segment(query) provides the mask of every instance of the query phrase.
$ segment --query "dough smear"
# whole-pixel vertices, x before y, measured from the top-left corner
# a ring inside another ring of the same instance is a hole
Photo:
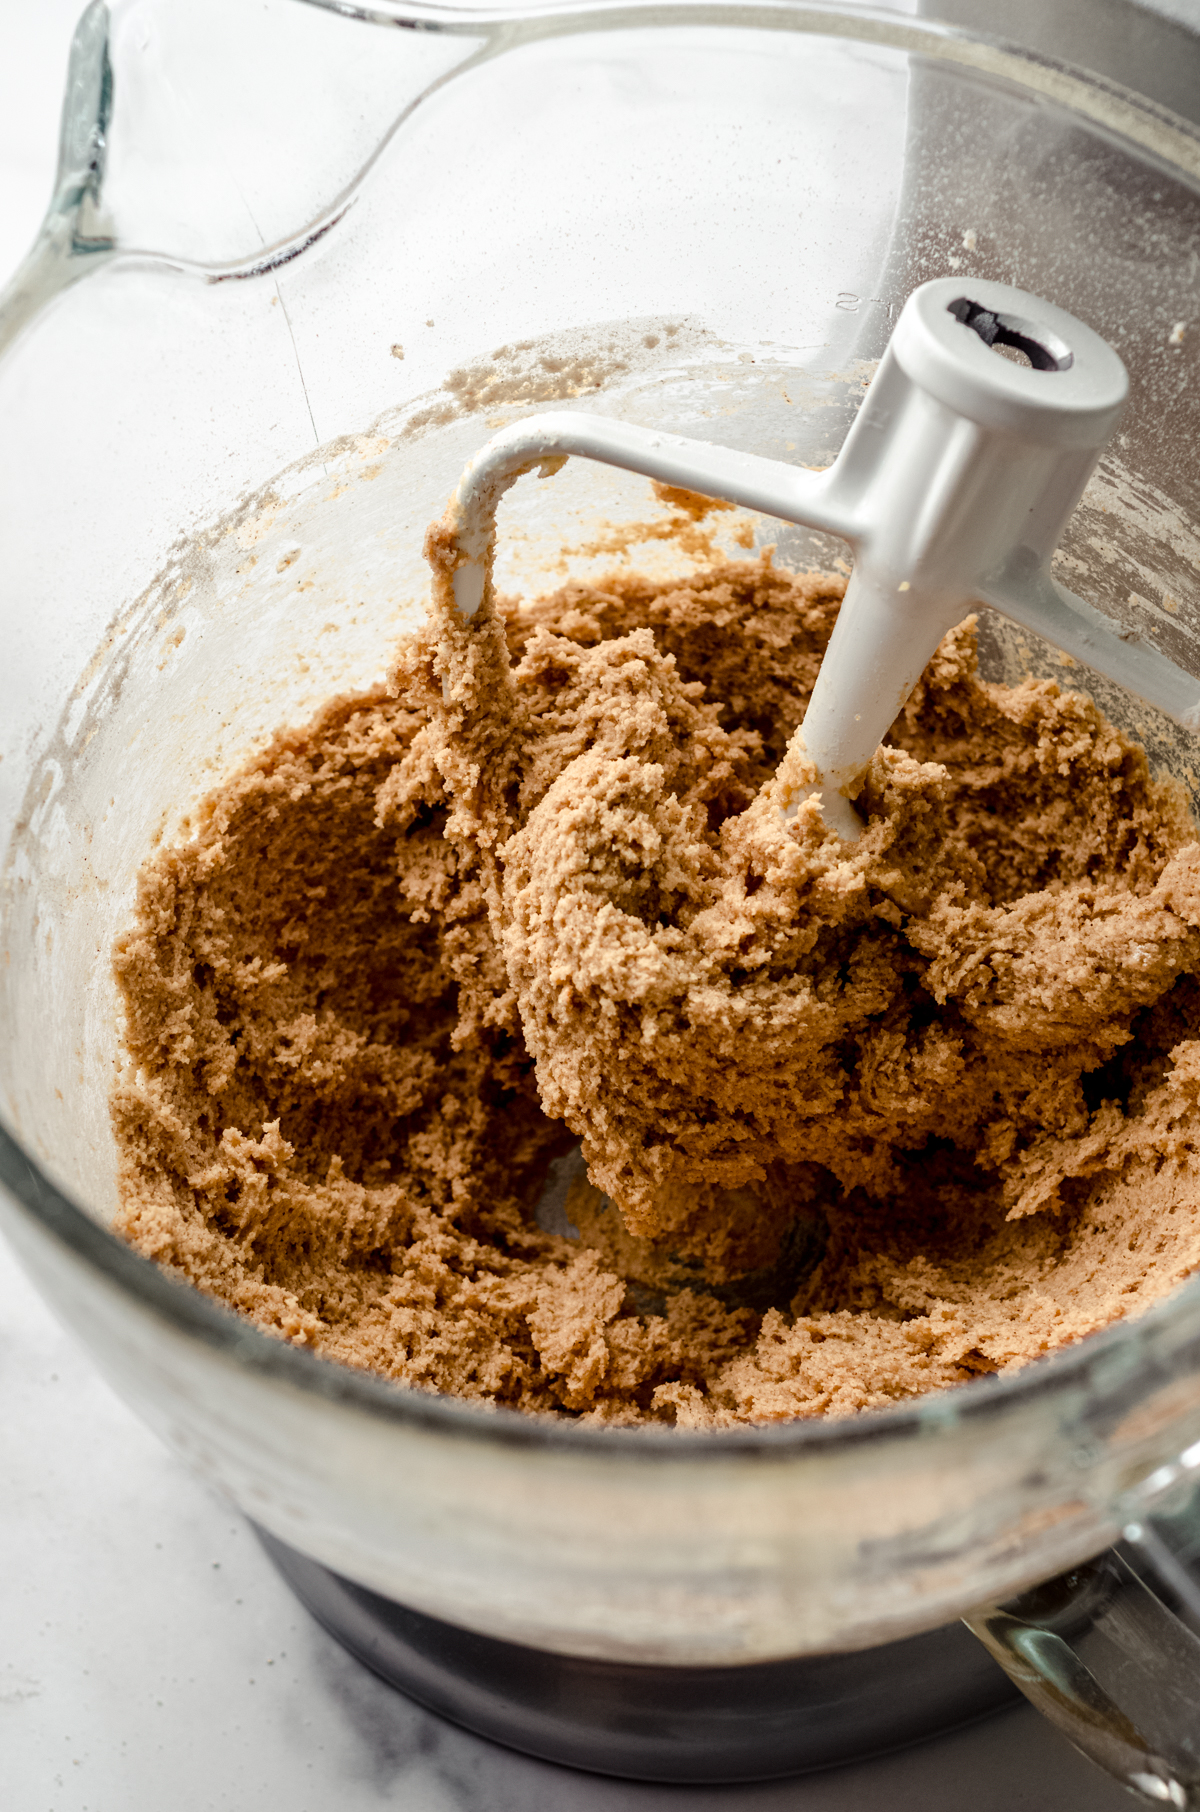
[[[431,532],[436,604],[427,637],[405,650],[389,694],[333,701],[307,730],[286,734],[205,802],[190,842],[152,857],[141,874],[137,920],[115,955],[128,1013],[129,1066],[113,1100],[122,1164],[121,1229],[140,1249],[284,1337],[411,1384],[540,1412],[704,1426],[859,1410],[1016,1366],[1158,1300],[1200,1262],[1200,848],[1182,799],[1090,702],[1044,681],[999,687],[980,681],[970,623],[947,637],[869,771],[861,801],[869,828],[853,849],[826,832],[815,799],[784,824],[781,790],[804,799],[811,772],[790,752],[843,589],[838,578],[790,575],[766,556],[714,565],[679,584],[622,575],[535,601],[507,600],[464,626],[448,598],[454,547],[446,529]],[[552,1165],[564,1184],[558,1222],[533,1216]]]

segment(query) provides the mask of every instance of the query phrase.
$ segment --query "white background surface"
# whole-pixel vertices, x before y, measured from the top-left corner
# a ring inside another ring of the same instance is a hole
[[[291,1599],[237,1513],[208,1493],[133,1419],[46,1311],[4,1247],[0,1247],[0,1806],[7,1812],[383,1812],[905,1812],[1114,1812],[1133,1804],[1024,1708],[905,1754],[798,1781],[738,1789],[663,1789],[602,1781],[529,1761],[457,1731],[394,1694],[340,1650]],[[34,237],[49,191],[67,46],[81,0],[0,0],[0,282]]]

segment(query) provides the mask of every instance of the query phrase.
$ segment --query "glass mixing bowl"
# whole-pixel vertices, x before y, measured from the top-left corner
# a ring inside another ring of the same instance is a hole
[[[1075,515],[1060,557],[1068,584],[1200,676],[1200,137],[1179,119],[1105,82],[960,30],[849,5],[531,6],[519,12],[420,5],[132,1],[88,9],[75,42],[58,190],[41,239],[0,306],[0,492],[6,499],[0,783],[3,846],[0,1087],[4,1224],[45,1294],[137,1412],[274,1537],[360,1585],[463,1628],[567,1656],[706,1668],[868,1648],[994,1605],[1103,1551],[1132,1515],[1130,1491],[1200,1441],[1200,1281],[1148,1312],[1018,1372],[852,1419],[703,1434],[549,1425],[405,1390],[280,1343],[167,1276],[111,1235],[116,1166],[106,1104],[121,1028],[109,950],[131,915],[136,867],[232,763],[336,692],[372,687],[425,607],[421,539],[469,455],[500,424],[546,404],[604,412],[815,466],[833,458],[903,299],[917,282],[952,271],[1007,280],[1068,307],[1117,347],[1133,380],[1128,418]],[[562,548],[650,512],[645,481],[575,462],[550,484],[522,481],[502,514],[503,577],[528,589],[560,581]],[[1196,793],[1196,743],[1099,682],[1095,696]],[[1061,673],[1051,654],[992,621],[983,642],[992,674]],[[756,532],[799,567],[840,554],[838,546],[764,520]],[[1045,1644],[1016,1659],[992,1614],[975,1618],[1028,1692],[1046,1684]]]

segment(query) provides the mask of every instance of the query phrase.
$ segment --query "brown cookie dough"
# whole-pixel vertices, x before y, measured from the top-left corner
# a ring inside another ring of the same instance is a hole
[[[678,585],[631,577],[504,607],[467,630],[448,612],[403,658],[392,695],[335,701],[307,731],[285,735],[203,805],[192,840],[146,863],[135,925],[117,949],[131,1061],[113,1102],[122,1169],[120,1228],[137,1247],[283,1336],[408,1383],[533,1410],[702,1425],[857,1410],[1019,1364],[1157,1300],[1200,1263],[1200,854],[1183,804],[1089,702],[1042,682],[1006,689],[979,681],[969,626],[948,637],[874,764],[865,789],[870,828],[853,850],[827,835],[814,806],[783,827],[771,780],[803,712],[843,586],[834,578],[795,578],[764,558],[717,565]],[[546,1175],[581,1135],[593,1183],[577,1174],[557,1234],[532,1219]]]

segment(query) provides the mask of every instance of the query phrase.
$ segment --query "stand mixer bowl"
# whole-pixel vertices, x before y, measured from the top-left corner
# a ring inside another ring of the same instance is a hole
[[[272,93],[248,77],[235,10],[140,3],[91,9],[81,31],[64,140],[64,179],[45,237],[0,312],[10,344],[0,369],[1,485],[7,502],[0,780],[3,849],[0,1090],[4,1224],[41,1289],[136,1411],[278,1542],[361,1587],[470,1632],[588,1662],[717,1669],[862,1650],[929,1631],[1075,1565],[1114,1540],[1122,1491],[1200,1439],[1200,1286],[1021,1371],[848,1420],[699,1433],[546,1423],[403,1389],[276,1341],[159,1270],[111,1234],[116,1163],[106,1106],[121,1030],[109,951],[131,916],[136,868],[234,762],[335,693],[371,688],[425,608],[421,540],[470,454],[496,428],[546,406],[586,409],[816,467],[835,455],[900,305],[917,282],[952,271],[1016,284],[1069,309],[1115,345],[1131,374],[1130,410],[1070,525],[1055,572],[1121,626],[1148,625],[1156,647],[1200,676],[1200,138],[1181,122],[1083,75],[959,32],[853,7],[689,5],[511,13],[378,5],[358,19],[271,0]],[[519,486],[504,508],[502,585],[538,591],[606,564],[586,547],[622,523],[640,565],[685,560],[629,530],[650,512],[644,481],[575,462],[551,484]],[[1142,738],[1154,762],[1200,793],[1196,740],[1078,668],[1069,677]],[[984,669],[996,679],[1063,669],[1021,632],[984,620]],[[353,118],[330,114],[328,158],[305,162],[307,94],[362,94]],[[755,532],[798,568],[842,557],[838,543],[762,520]]]

